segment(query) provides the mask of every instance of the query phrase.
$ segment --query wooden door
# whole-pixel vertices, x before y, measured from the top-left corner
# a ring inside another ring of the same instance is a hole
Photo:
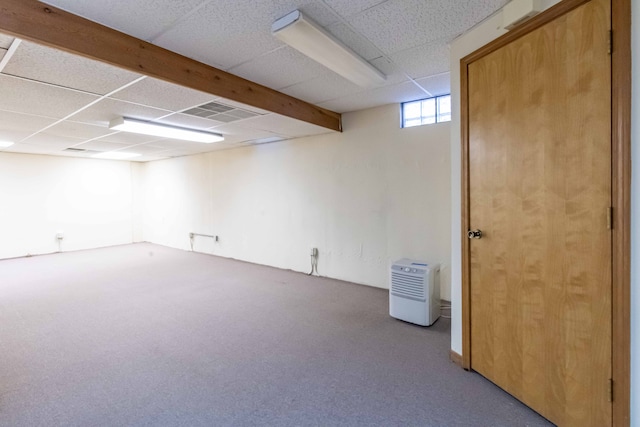
[[[468,112],[469,226],[482,231],[482,238],[470,240],[469,264],[470,278],[471,367],[559,426],[606,426],[611,424],[610,382],[611,374],[611,232],[608,228],[608,209],[611,203],[611,96],[608,39],[611,6],[608,0],[592,0],[467,65]]]

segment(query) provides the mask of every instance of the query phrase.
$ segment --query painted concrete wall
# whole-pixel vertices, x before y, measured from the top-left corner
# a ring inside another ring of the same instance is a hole
[[[632,267],[631,290],[631,344],[632,348],[631,401],[631,425],[640,427],[640,219],[639,215],[640,209],[640,55],[634,54],[632,58],[632,86],[632,208],[632,223],[631,240],[632,244],[631,263]],[[640,52],[640,2],[633,0],[632,5],[632,53]]]
[[[55,237],[59,230],[64,231],[64,238],[61,244],[63,251],[76,250],[128,243],[132,243],[132,189],[131,166],[129,162],[123,162],[8,153],[0,153],[0,259],[35,254],[58,252],[58,243]]]
[[[442,297],[449,298],[450,159],[448,123],[404,129],[399,128],[399,105],[390,105],[344,115],[344,132],[149,163],[145,165],[144,240],[183,249],[189,249],[189,232],[219,235],[221,241],[196,237],[195,250],[303,272],[310,271],[310,248],[317,247],[320,252],[318,270],[320,275],[386,288],[389,262],[407,256],[443,264]]]

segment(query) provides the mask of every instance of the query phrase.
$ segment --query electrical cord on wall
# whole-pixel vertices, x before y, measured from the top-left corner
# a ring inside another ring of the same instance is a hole
[[[451,319],[451,304],[450,302],[445,300],[441,300],[440,302],[441,312],[441,316],[442,318]],[[448,311],[448,315],[444,314],[442,314],[443,310],[444,312]]]

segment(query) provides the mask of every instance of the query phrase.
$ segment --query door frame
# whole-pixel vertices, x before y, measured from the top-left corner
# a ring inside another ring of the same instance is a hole
[[[611,57],[611,70],[612,192],[613,219],[612,242],[612,372],[613,379],[612,426],[628,426],[630,422],[630,343],[631,235],[630,229],[631,215],[631,0],[611,0],[611,26],[613,37]],[[557,4],[472,53],[461,59],[460,65],[461,87],[461,143],[462,167],[461,171],[462,217],[461,229],[462,246],[462,368],[471,370],[470,259],[470,244],[465,232],[470,229],[469,216],[469,155],[468,66],[473,62],[504,46],[585,3],[590,0],[562,0]]]

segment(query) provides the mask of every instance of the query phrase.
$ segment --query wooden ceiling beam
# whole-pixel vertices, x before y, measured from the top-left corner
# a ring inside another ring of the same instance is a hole
[[[178,54],[76,15],[35,0],[0,0],[0,31],[16,37],[110,64],[121,68],[208,93],[337,131],[341,131],[341,115],[290,96]]]

